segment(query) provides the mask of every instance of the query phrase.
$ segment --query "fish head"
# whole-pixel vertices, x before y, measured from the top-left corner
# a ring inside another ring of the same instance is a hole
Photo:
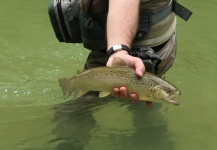
[[[153,87],[150,88],[150,92],[154,99],[156,99],[161,100],[174,105],[179,105],[179,103],[174,99],[176,96],[181,94],[181,93],[178,89],[171,85],[168,85],[161,84],[157,85]]]

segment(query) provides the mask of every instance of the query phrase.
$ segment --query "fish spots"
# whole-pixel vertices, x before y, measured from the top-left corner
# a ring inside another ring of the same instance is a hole
[[[147,72],[144,74],[142,78],[137,77],[133,68],[127,67],[122,67],[118,66],[116,67],[99,67],[87,70],[79,73],[71,78],[70,79],[69,83],[71,84],[73,80],[73,82],[75,87],[68,86],[64,86],[67,87],[65,89],[71,92],[72,90],[73,92],[75,88],[83,89],[87,89],[90,91],[102,91],[104,90],[106,92],[110,91],[115,87],[126,86],[129,92],[134,92],[138,94],[138,96],[144,100],[148,100],[151,97],[162,100],[166,101],[167,100],[168,102],[168,97],[172,98],[179,94],[179,90],[174,87],[169,83],[154,75]],[[85,92],[84,90],[82,94]]]
[[[151,89],[151,92],[155,95],[160,92],[159,91],[159,90],[155,88]]]
[[[146,83],[150,88],[151,86],[152,88],[153,84],[151,81],[147,80]]]
[[[131,72],[124,70],[114,70],[110,69],[109,71],[108,69],[107,76],[108,76],[112,78],[120,79],[123,80],[128,81],[132,80],[132,76]]]

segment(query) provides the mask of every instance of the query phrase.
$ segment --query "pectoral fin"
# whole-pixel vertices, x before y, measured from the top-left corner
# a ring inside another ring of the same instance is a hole
[[[109,95],[110,94],[112,93],[110,92],[103,92],[103,91],[99,93],[99,97],[105,97]]]

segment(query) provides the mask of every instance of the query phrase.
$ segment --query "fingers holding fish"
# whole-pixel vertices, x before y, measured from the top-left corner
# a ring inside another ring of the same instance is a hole
[[[133,63],[134,63],[132,67],[134,67],[136,71],[136,75],[140,78],[142,77],[145,71],[145,67],[144,64],[140,58],[135,57],[132,59],[134,59]]]
[[[112,94],[112,95],[116,97],[120,97],[120,92],[119,88],[114,88]]]
[[[114,88],[113,91],[113,96],[118,97],[120,97],[124,99],[128,99],[129,98],[127,89],[125,88],[127,87],[122,87],[118,88]]]
[[[139,98],[137,94],[133,93],[131,93],[130,95],[130,99],[131,98],[133,102],[138,103],[139,102]]]
[[[139,98],[137,94],[135,93],[130,93],[129,95],[126,87],[121,87],[119,88],[114,88],[113,91],[113,96],[118,97],[120,97],[124,99],[129,99],[129,98],[134,102],[139,102]]]
[[[148,101],[146,101],[146,105],[149,106],[153,105],[152,104],[152,102]]]
[[[125,87],[120,87],[120,94],[121,98],[126,99],[128,99],[129,98],[127,88]]]
[[[114,62],[114,58],[117,58],[118,57],[122,59],[123,63],[127,66],[134,68],[135,68],[136,72],[136,75],[141,78],[143,75],[145,71],[145,67],[143,62],[140,58],[129,55],[126,51],[119,51],[115,53],[110,56],[107,63],[107,66],[112,66],[113,62]]]

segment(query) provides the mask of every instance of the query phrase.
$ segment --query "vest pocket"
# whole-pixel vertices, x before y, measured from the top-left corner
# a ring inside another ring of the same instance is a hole
[[[96,20],[90,15],[81,11],[80,14],[79,18],[80,24],[81,34],[82,40],[84,47],[90,50],[104,50],[106,47],[106,36],[105,27],[105,23],[104,21],[100,21]]]

